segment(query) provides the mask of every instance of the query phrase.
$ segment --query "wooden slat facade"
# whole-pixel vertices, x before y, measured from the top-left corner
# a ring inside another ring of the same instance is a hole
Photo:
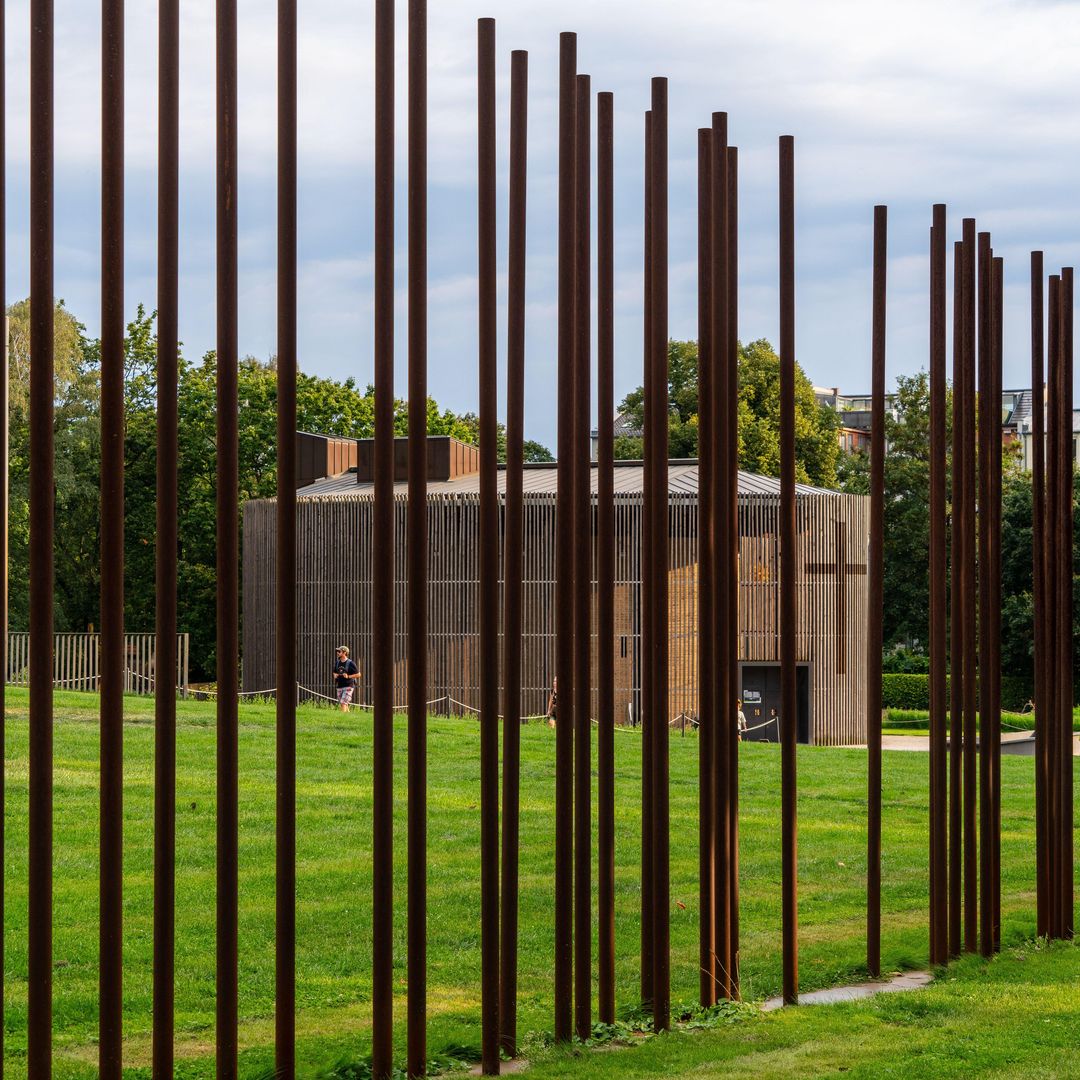
[[[809,739],[819,745],[847,745],[865,742],[865,659],[867,500],[859,496],[817,493],[798,498],[799,662],[808,668]],[[332,665],[336,645],[348,645],[362,672],[357,701],[370,702],[371,624],[371,495],[360,492],[354,497],[302,498],[298,505],[298,665],[301,699],[332,695]],[[458,714],[474,710],[478,703],[479,501],[474,493],[433,493],[429,498],[429,690],[432,712]],[[525,496],[522,713],[535,716],[545,712],[554,666],[554,606],[555,496],[547,492]],[[740,660],[756,664],[778,663],[779,558],[777,494],[740,494]],[[698,677],[696,639],[697,493],[673,492],[670,496],[670,704],[672,716],[696,715]],[[243,690],[248,693],[275,688],[274,589],[275,501],[258,499],[245,505],[243,579]],[[634,723],[640,705],[640,493],[615,494],[616,549],[615,670],[617,720]],[[397,628],[405,627],[405,497],[396,498],[395,533]],[[406,705],[403,628],[395,634],[395,705]]]

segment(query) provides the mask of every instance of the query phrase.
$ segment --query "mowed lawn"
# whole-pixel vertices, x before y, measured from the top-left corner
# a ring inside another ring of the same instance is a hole
[[[371,714],[302,708],[298,740],[298,1056],[309,1071],[369,1052],[371,942]],[[432,718],[429,730],[429,1046],[433,1055],[456,1044],[478,1045],[480,954],[479,899],[479,732],[475,720]],[[98,765],[97,698],[87,695],[56,695],[54,973],[56,1076],[96,1076]],[[841,983],[864,976],[866,752],[804,747],[799,752],[800,977],[805,990]],[[180,702],[178,739],[176,1019],[180,1077],[212,1077],[214,1070],[215,729],[212,703]],[[274,968],[274,709],[254,703],[240,710],[240,1034],[242,1074],[258,1075],[272,1063]],[[150,1075],[153,825],[153,711],[150,699],[128,698],[125,738],[125,1062],[132,1077]],[[538,1047],[552,1023],[554,732],[539,724],[522,730],[520,1033]],[[776,745],[746,744],[740,766],[742,985],[747,1000],[773,995],[780,985],[779,751]],[[927,756],[896,751],[884,754],[883,963],[887,971],[926,964]],[[27,873],[27,698],[9,689],[6,750],[5,954],[5,1072],[25,1077]],[[674,732],[671,739],[672,1001],[691,1003],[697,994],[697,740]],[[640,785],[640,736],[634,731],[617,732],[617,973],[619,1006],[634,1006],[638,997]],[[1006,945],[1034,936],[1033,761],[1006,756],[1003,760],[1003,937]],[[404,1047],[406,880],[405,787],[407,740],[403,717],[396,726],[395,977],[400,993],[397,1040]]]

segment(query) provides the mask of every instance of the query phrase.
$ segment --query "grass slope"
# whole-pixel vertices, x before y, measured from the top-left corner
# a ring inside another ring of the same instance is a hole
[[[308,1070],[364,1055],[369,1045],[371,940],[371,715],[307,708],[301,711],[298,741],[298,1056]],[[429,737],[429,1047],[477,1043],[479,1008],[479,742],[476,721],[432,718]],[[55,741],[55,1036],[57,1077],[96,1076],[98,764],[97,699],[90,696],[58,693]],[[864,973],[865,751],[800,747],[800,974],[805,990],[857,979]],[[177,1076],[213,1077],[215,736],[212,704],[179,703],[177,806]],[[247,705],[240,710],[240,996],[242,1072],[250,1076],[272,1064],[274,884],[274,712],[268,705]],[[125,1058],[131,1077],[150,1076],[153,820],[153,703],[130,698],[125,733]],[[522,731],[520,1032],[545,1032],[551,1025],[554,734],[544,725]],[[746,998],[764,998],[780,987],[779,748],[748,744],[741,754],[742,975]],[[898,753],[884,755],[883,962],[890,969],[921,965],[926,957],[926,756]],[[11,1077],[25,1076],[27,747],[26,696],[10,690],[6,750],[6,1070]],[[673,1000],[691,1002],[697,993],[697,741],[672,735],[671,750]],[[640,737],[623,731],[617,735],[617,977],[619,1004],[636,1001],[639,931]],[[1032,759],[1003,758],[1003,911],[1007,944],[1034,934]],[[397,1041],[404,1046],[405,942],[405,725],[396,727],[395,976],[400,992]]]

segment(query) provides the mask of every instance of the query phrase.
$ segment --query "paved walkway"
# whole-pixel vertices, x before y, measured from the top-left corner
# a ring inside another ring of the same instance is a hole
[[[873,981],[854,985],[811,992],[799,995],[799,1005],[811,1005],[828,1004],[865,999],[880,993],[892,993],[919,989],[929,984],[933,977],[927,972],[906,972],[887,980]],[[784,1007],[782,997],[774,997],[766,1001],[761,1007],[764,1012],[774,1011]]]
[[[1035,740],[1033,732],[1002,732],[1002,753],[1020,756],[1035,756]],[[929,752],[929,735],[893,735],[887,734],[882,736],[882,748],[888,750]],[[1080,736],[1073,736],[1073,756],[1080,756]]]

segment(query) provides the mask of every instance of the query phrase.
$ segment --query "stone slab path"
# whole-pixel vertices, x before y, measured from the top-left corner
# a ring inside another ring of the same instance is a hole
[[[799,995],[799,1005],[817,1005],[859,1000],[871,997],[877,994],[908,991],[921,988],[933,981],[929,972],[905,972],[887,980],[874,981],[848,986],[815,991]],[[774,1011],[784,1007],[783,997],[774,997],[763,1003],[762,1010],[766,1012]]]

